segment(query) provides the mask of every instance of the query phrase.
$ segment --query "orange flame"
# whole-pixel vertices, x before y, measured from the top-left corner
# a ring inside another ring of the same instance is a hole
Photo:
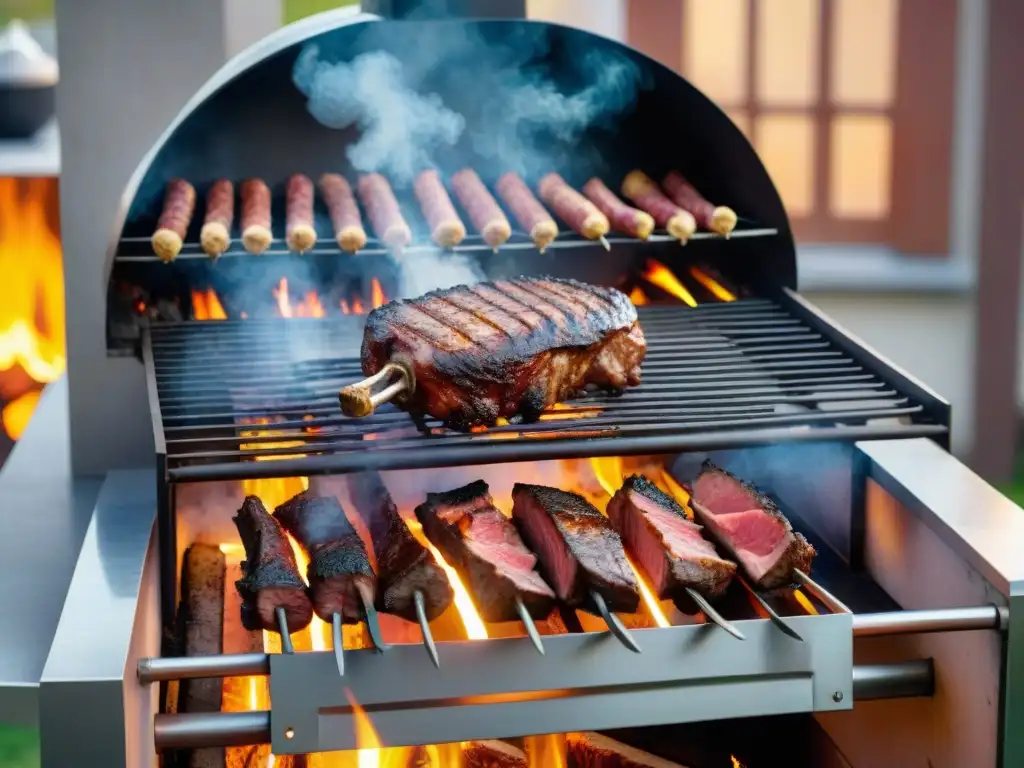
[[[691,266],[689,272],[696,280],[717,298],[724,302],[731,302],[736,300],[736,296],[705,272],[695,266]]]
[[[344,299],[341,299],[339,303],[340,308],[342,313],[347,315],[351,313],[348,302]]]
[[[281,317],[288,318],[293,316],[288,289],[288,283],[287,278],[282,277],[277,287],[271,290],[277,304],[278,313]]]
[[[31,390],[19,396],[7,404],[0,415],[2,419],[3,429],[12,440],[18,440],[27,427],[41,394],[40,390]]]
[[[524,742],[525,751],[527,755],[529,768],[566,768],[567,762],[566,754],[567,750],[566,734],[548,734],[544,735],[525,737]]]
[[[730,757],[732,764],[732,768],[744,768],[743,764],[734,756],[731,755]]]
[[[223,320],[227,319],[227,315],[219,299],[213,289],[209,288],[204,291],[192,290],[192,295],[193,317],[197,320]]]
[[[365,313],[365,309],[363,304],[359,297],[354,297],[352,300],[352,313],[355,314],[360,315]]]
[[[376,278],[372,278],[371,283],[371,302],[373,308],[378,308],[387,302],[382,288],[379,282]]]
[[[697,303],[692,295],[672,272],[663,264],[651,259],[647,263],[643,276],[647,281],[679,299],[691,307],[696,307]]]
[[[818,615],[819,611],[801,589],[795,589],[793,592],[794,599],[808,615]]]
[[[641,306],[649,304],[650,302],[649,298],[643,290],[638,287],[634,287],[629,294],[630,301],[636,306]]]

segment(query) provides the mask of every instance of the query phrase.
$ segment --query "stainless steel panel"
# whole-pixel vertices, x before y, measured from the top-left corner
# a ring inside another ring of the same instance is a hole
[[[736,622],[748,639],[742,643],[711,624],[633,631],[644,652],[634,655],[606,633],[545,637],[545,656],[539,656],[527,638],[439,644],[441,669],[435,669],[420,646],[394,646],[383,655],[370,651],[347,652],[345,678],[339,678],[332,652],[275,655],[271,657],[272,745],[276,754],[356,748],[349,695],[370,713],[384,744],[397,745],[672,722],[687,722],[711,718],[847,709],[852,706],[852,628],[849,614],[786,619],[807,642],[792,641],[767,621]],[[438,710],[457,705],[457,716],[438,717]]]

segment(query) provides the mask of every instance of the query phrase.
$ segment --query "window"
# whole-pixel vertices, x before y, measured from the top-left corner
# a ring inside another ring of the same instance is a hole
[[[653,10],[645,0],[631,0],[629,41],[680,71],[725,110],[756,147],[784,201],[797,236],[805,241],[885,242],[912,253],[945,252],[949,190],[956,0],[658,0],[663,9],[675,5],[679,41],[674,48],[665,45],[664,31],[650,32],[644,19]],[[647,36],[658,36],[656,51],[644,45]]]

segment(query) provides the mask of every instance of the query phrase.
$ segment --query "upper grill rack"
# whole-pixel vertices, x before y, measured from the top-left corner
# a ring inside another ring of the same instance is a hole
[[[695,307],[641,307],[638,312],[648,343],[643,384],[619,397],[598,394],[549,411],[536,424],[500,426],[469,434],[450,431],[431,419],[418,424],[402,411],[388,405],[366,420],[342,417],[337,401],[338,387],[362,377],[357,356],[363,328],[361,318],[224,321],[155,325],[143,340],[158,453],[166,458],[167,479],[173,482],[271,477],[611,455],[646,454],[718,449],[801,440],[848,440],[935,436],[945,441],[948,431],[948,404],[841,333],[791,291],[774,300],[754,299]]]

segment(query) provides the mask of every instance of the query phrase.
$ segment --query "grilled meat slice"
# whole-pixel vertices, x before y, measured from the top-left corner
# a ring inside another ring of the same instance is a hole
[[[527,549],[512,523],[494,506],[486,482],[480,480],[444,493],[429,493],[425,502],[415,509],[426,535],[465,582],[481,615],[486,621],[497,622],[517,619],[516,598],[521,598],[531,616],[542,619],[550,613],[555,595],[535,569],[536,557]]]
[[[680,764],[670,761],[594,732],[584,732],[567,734],[567,746],[569,765],[573,768],[684,768]]]
[[[525,768],[528,764],[526,754],[521,750],[507,742],[496,740],[465,742],[463,748],[462,761],[464,768]]]
[[[516,483],[513,489],[513,519],[525,541],[538,556],[545,574],[560,599],[573,606],[585,604],[591,590],[599,593],[612,611],[634,613],[638,609],[640,597],[638,584],[634,573],[626,559],[622,541],[606,517],[580,495],[550,487]]]
[[[697,608],[685,589],[690,587],[712,601],[724,593],[736,572],[736,564],[720,557],[713,544],[701,536],[701,527],[690,521],[681,506],[642,475],[633,475],[627,479],[609,503],[607,510],[612,524],[622,537],[632,555],[648,576],[658,599],[671,598],[684,613],[695,613]]]
[[[349,498],[354,512],[361,518],[372,540],[377,567],[377,605],[380,610],[413,621],[417,620],[414,595],[418,591],[423,593],[426,618],[431,621],[445,611],[454,597],[447,577],[430,552],[416,539],[400,516],[393,500],[377,472],[366,472],[346,477]]]
[[[367,318],[362,348],[362,371],[369,377],[391,361],[408,366],[415,379],[415,391],[397,403],[415,415],[428,414],[457,429],[494,424],[499,417],[534,422],[546,407],[581,394],[587,385],[617,392],[640,383],[640,366],[647,349],[635,308],[624,294],[614,289],[592,286],[572,280],[522,277],[432,292],[411,300],[396,300],[372,311]]]
[[[370,603],[374,601],[376,581],[364,544],[335,498],[326,496],[316,496],[304,491],[278,507],[273,515],[297,541],[310,558],[307,572],[313,608],[318,616],[330,624],[334,613],[339,613],[344,623],[358,623],[364,619],[363,599]]]
[[[809,573],[815,552],[813,546],[799,533],[793,531],[791,525],[772,500],[749,484],[745,483],[708,460],[704,464],[693,485],[694,514],[714,539],[735,558],[754,588],[766,590],[787,586],[794,582],[794,568]]]
[[[306,591],[306,585],[299,574],[294,554],[281,526],[266,510],[259,498],[248,495],[233,520],[243,543],[247,558],[241,564],[243,576],[235,583],[242,600],[241,618],[244,628],[251,630],[277,630],[276,607],[284,608],[289,630],[295,632],[308,626],[312,619],[313,609]]]

